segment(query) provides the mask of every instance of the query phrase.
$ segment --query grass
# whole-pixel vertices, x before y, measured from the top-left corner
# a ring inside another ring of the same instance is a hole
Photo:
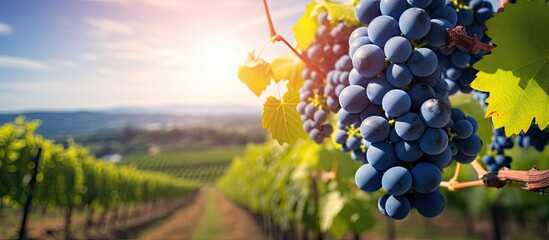
[[[205,209],[197,226],[193,232],[191,239],[201,240],[208,239],[220,239],[224,236],[226,231],[221,223],[218,209],[217,204],[215,201],[215,197],[216,191],[211,187],[206,187],[203,191],[207,192],[208,198]]]

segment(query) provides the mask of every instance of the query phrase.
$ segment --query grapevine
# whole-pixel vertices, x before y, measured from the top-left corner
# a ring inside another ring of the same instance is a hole
[[[364,192],[375,192],[382,188],[386,194],[380,196],[377,203],[380,211],[394,219],[404,219],[414,207],[423,217],[435,217],[441,213],[446,203],[439,188],[447,188],[452,191],[476,186],[501,187],[512,181],[525,182],[524,189],[544,193],[548,185],[549,171],[533,169],[527,171],[510,170],[510,158],[503,151],[517,145],[523,147],[531,145],[542,152],[548,141],[547,120],[542,113],[529,111],[527,117],[520,119],[520,127],[511,126],[507,117],[504,124],[499,118],[507,109],[502,106],[502,94],[487,84],[488,79],[495,81],[503,73],[510,80],[510,71],[519,71],[503,67],[507,73],[494,70],[487,71],[486,63],[501,53],[507,53],[498,34],[491,35],[491,26],[496,26],[500,13],[495,13],[491,4],[482,0],[446,2],[442,0],[424,1],[387,1],[364,0],[340,4],[313,0],[304,17],[313,20],[313,40],[297,37],[297,49],[285,42],[307,67],[302,76],[305,81],[300,91],[302,102],[295,105],[309,137],[319,144],[330,135],[334,141],[330,144],[323,143],[321,147],[338,148],[363,164],[354,175],[356,186]],[[489,103],[486,117],[492,116],[496,136],[491,139],[484,139],[476,133],[480,126],[475,118],[452,106],[453,95],[460,91],[466,94],[472,92],[479,101]],[[333,42],[328,34],[331,25],[343,29],[342,23],[353,30],[348,35],[348,54],[334,58],[332,54],[339,51],[328,47],[321,51],[318,42]],[[458,181],[459,169],[471,163],[479,179],[463,182]],[[448,181],[442,181],[442,169],[456,165],[456,174]],[[527,76],[543,85],[547,85],[548,79],[537,74]],[[535,95],[543,107],[548,95],[540,93]],[[267,12],[272,39],[278,39]],[[295,139],[275,138],[280,142],[292,143]],[[509,137],[513,133],[517,134],[515,145]],[[502,16],[513,16],[515,8],[511,7],[510,13]],[[480,155],[483,147],[488,147],[486,155]],[[535,1],[541,7],[546,8],[546,3]],[[488,171],[480,164],[481,160],[488,166]],[[328,179],[337,179],[338,175],[329,175]],[[328,63],[316,59],[331,59]],[[330,125],[330,118],[338,121]],[[263,2],[268,13],[267,2]],[[517,4],[517,8],[528,5]],[[267,128],[274,133],[277,129]],[[332,118],[328,110],[335,114]]]

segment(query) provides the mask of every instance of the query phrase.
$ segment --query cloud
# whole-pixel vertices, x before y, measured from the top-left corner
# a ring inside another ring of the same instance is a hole
[[[49,65],[44,62],[37,60],[19,57],[0,55],[0,68],[12,69],[29,70],[42,71],[52,69]]]
[[[0,35],[9,35],[13,33],[13,28],[9,25],[6,23],[0,22]]]
[[[53,60],[53,63],[58,66],[66,68],[73,68],[78,66],[79,65],[75,62],[70,60],[64,59],[55,59],[57,60]]]
[[[86,60],[87,61],[96,61],[100,58],[95,54],[89,53],[84,54],[82,55],[82,59]]]
[[[86,18],[86,22],[94,29],[89,32],[94,36],[100,36],[98,37],[108,36],[112,34],[130,35],[134,33],[134,29],[130,26],[123,23],[108,19],[104,18]]]

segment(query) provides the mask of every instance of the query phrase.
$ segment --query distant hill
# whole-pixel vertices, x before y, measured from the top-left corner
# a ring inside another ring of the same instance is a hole
[[[212,107],[194,106],[167,106],[163,107],[148,108],[146,107],[125,107],[94,111],[76,111],[72,112],[52,111],[43,111],[0,114],[0,124],[13,121],[18,116],[24,116],[28,119],[38,119],[42,121],[42,125],[36,132],[46,137],[58,137],[70,135],[75,136],[115,130],[126,127],[150,129],[167,129],[177,127],[204,125],[216,125],[221,127],[226,125],[256,124],[260,123],[260,110],[252,107],[228,106],[216,106]]]

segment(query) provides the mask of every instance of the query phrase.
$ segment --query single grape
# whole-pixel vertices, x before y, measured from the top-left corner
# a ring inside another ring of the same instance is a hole
[[[439,186],[442,180],[442,174],[440,168],[433,164],[428,162],[422,162],[417,164],[412,168],[410,172],[413,180],[413,188],[415,192],[422,193],[429,193],[435,191]]]
[[[432,155],[436,155],[441,153],[445,150],[448,145],[448,136],[446,132],[439,128],[432,128],[428,127],[423,134],[419,139],[419,145],[422,150],[426,153]]]
[[[407,141],[413,141],[417,140],[422,136],[424,132],[426,127],[424,123],[421,119],[420,116],[414,113],[410,112],[401,116],[396,119],[395,124],[395,128],[394,126],[395,131],[399,137]]]
[[[398,160],[395,153],[393,145],[391,143],[383,142],[378,143],[372,143],[370,147],[369,146],[366,152],[368,161],[376,170],[381,171],[385,171],[392,167],[396,165]]]
[[[438,189],[430,193],[424,194],[420,193],[416,195],[416,202],[415,206],[417,210],[422,216],[430,218],[438,216],[444,210],[445,206],[445,202],[444,198]]]
[[[373,44],[367,44],[362,46],[356,50],[352,57],[353,66],[358,71],[360,75],[367,77],[373,77],[377,75],[382,71],[385,66],[385,56],[382,49],[377,46]]]
[[[375,143],[383,141],[389,136],[390,131],[390,127],[388,122],[385,118],[378,116],[370,116],[361,123],[360,130],[362,137],[367,141],[371,143]]]
[[[392,117],[398,117],[408,112],[411,106],[411,102],[410,98],[407,93],[402,90],[398,89],[393,89],[386,93],[382,100],[382,106],[388,115]]]
[[[381,182],[383,187],[386,192],[392,195],[401,195],[409,191],[412,184],[412,177],[410,173],[405,167],[396,166],[389,169],[383,174]]]
[[[422,104],[420,114],[421,117],[428,126],[435,128],[441,128],[445,126],[449,121],[451,117],[451,108],[447,104],[440,100],[436,99],[429,99]]]
[[[409,213],[410,209],[410,204],[408,200],[405,196],[395,196],[391,195],[386,201],[385,208],[387,215],[396,220],[400,220],[405,218]]]
[[[339,95],[339,100],[341,107],[350,113],[359,113],[367,107],[370,102],[369,101],[366,94],[366,89],[360,86],[356,85],[349,85],[343,89]]]
[[[424,37],[429,31],[431,26],[431,19],[428,13],[424,9],[413,7],[404,11],[401,16],[399,20],[399,26],[401,31],[406,37],[414,39],[420,39]]]

